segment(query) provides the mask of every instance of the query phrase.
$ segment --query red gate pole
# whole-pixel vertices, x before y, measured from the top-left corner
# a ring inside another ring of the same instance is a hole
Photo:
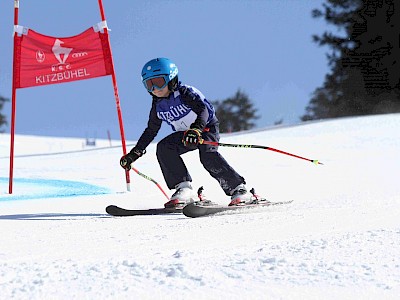
[[[13,69],[12,92],[12,110],[11,117],[10,140],[10,155],[9,178],[9,194],[12,194],[13,190],[13,178],[14,156],[14,146],[15,128],[16,106],[16,77],[20,74],[17,74],[15,69],[16,65],[16,61],[18,54],[17,48],[18,40],[18,34],[15,29],[18,24],[19,0],[14,0],[14,32],[13,65]]]
[[[122,113],[120,103],[119,95],[117,85],[116,77],[114,67],[113,59],[112,55],[110,42],[109,39],[107,26],[105,26],[104,29],[104,33],[107,39],[109,45],[111,62],[112,68],[112,73],[111,73],[114,90],[119,123],[120,128],[120,132],[122,144],[123,152],[124,156],[127,153],[126,148],[124,129],[122,117]],[[106,21],[105,16],[102,0],[98,0],[100,11],[102,21],[104,22]],[[130,191],[130,178],[129,171],[125,171],[126,181],[127,187],[127,191]]]

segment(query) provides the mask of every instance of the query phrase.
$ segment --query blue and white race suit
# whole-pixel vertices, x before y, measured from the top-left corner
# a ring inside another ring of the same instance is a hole
[[[193,181],[186,167],[184,162],[180,156],[189,151],[193,151],[185,147],[182,142],[183,132],[189,129],[193,123],[202,133],[202,139],[209,141],[219,141],[219,123],[212,105],[199,90],[191,86],[185,85],[179,85],[178,89],[165,98],[158,98],[153,96],[152,106],[149,117],[148,125],[139,139],[135,147],[141,150],[145,150],[147,146],[151,143],[161,128],[162,121],[168,122],[174,132],[161,140],[157,145],[157,158],[159,163],[168,188],[173,189],[178,184],[184,181]],[[198,146],[199,154],[201,163],[211,176],[217,180],[227,196],[240,184],[245,183],[244,178],[239,175],[226,161],[218,151],[217,146],[203,144]]]
[[[199,90],[194,87],[186,85],[180,85],[179,89],[170,94],[168,97],[162,98],[153,97],[152,106],[149,117],[148,125],[137,143],[136,147],[143,150],[151,143],[157,134],[161,127],[162,121],[167,122],[171,127],[173,131],[187,131],[194,122],[203,129],[219,122],[215,115],[215,110],[212,105]],[[183,89],[185,93],[180,93]]]

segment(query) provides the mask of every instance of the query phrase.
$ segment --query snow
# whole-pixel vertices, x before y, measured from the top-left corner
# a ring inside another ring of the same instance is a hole
[[[290,299],[397,299],[400,294],[400,163],[399,114],[386,115],[340,119],[222,136],[221,142],[265,145],[323,162],[322,166],[274,152],[256,149],[220,148],[220,152],[246,179],[249,187],[255,187],[257,193],[275,201],[294,199],[293,204],[193,219],[180,215],[146,216],[119,218],[108,216],[104,210],[107,205],[114,204],[129,208],[160,208],[167,199],[155,184],[131,171],[132,191],[126,192],[125,176],[118,163],[122,151],[117,142],[97,141],[97,147],[83,147],[82,139],[16,136],[16,148],[14,192],[8,195],[9,135],[0,134],[0,299]],[[204,186],[207,197],[222,204],[230,202],[200,164],[197,152],[183,156],[194,179],[194,187]],[[168,194],[155,157],[155,144],[151,144],[147,154],[134,164],[139,171],[155,179]]]

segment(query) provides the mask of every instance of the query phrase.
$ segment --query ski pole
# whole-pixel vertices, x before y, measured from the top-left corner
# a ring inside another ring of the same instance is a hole
[[[135,168],[131,165],[131,169],[139,175],[144,178],[154,183],[165,196],[169,201],[169,197],[159,184],[153,179],[150,177],[142,173]]]
[[[255,145],[237,144],[222,143],[218,142],[201,140],[200,143],[203,144],[226,147],[245,148],[255,148],[273,151],[279,153],[287,155],[301,159],[309,161],[317,165],[319,164],[322,165],[324,164],[318,161],[319,160],[314,160],[306,158],[293,154],[277,149],[271,147]]]

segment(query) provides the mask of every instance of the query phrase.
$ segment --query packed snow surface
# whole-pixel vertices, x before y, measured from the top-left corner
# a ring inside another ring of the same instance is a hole
[[[325,165],[320,165],[267,150],[254,149],[220,148],[221,153],[258,193],[272,201],[295,200],[292,204],[192,219],[179,214],[116,218],[105,214],[105,206],[113,204],[132,209],[162,207],[166,198],[154,183],[131,171],[131,192],[126,191],[125,174],[118,164],[122,151],[115,140],[111,148],[108,141],[97,141],[97,147],[83,147],[81,139],[24,136],[16,135],[13,194],[8,194],[9,158],[9,134],[0,134],[0,299],[400,299],[400,114],[387,115],[340,119],[222,136],[221,142],[264,145],[312,159],[318,159]],[[197,187],[204,186],[207,198],[226,205],[229,199],[199,163],[197,150],[183,156]],[[168,194],[172,193],[166,187],[155,156],[156,144],[151,144],[146,155],[135,163],[135,168],[156,180]]]

